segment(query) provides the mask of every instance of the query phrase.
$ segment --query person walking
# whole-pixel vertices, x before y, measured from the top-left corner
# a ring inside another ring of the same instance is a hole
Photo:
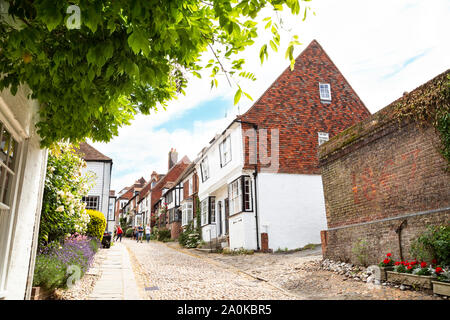
[[[137,238],[137,228],[135,227],[133,227],[133,240],[136,240]]]
[[[138,243],[140,239],[141,242],[142,244],[144,229],[141,224],[140,224],[137,229],[137,241]]]
[[[116,234],[117,232],[116,242],[118,238],[119,240],[120,238],[120,242],[121,242],[123,234],[123,231],[121,227],[120,226],[119,224],[117,227]]]
[[[149,243],[151,231],[151,229],[149,225],[150,224],[147,224],[145,230],[146,237],[147,243]]]

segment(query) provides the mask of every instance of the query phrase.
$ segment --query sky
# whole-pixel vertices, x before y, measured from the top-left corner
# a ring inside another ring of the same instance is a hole
[[[307,3],[311,8],[306,20],[302,21],[303,16],[291,16],[286,10],[280,15],[286,27],[280,32],[282,40],[279,52],[269,51],[269,59],[261,65],[259,58],[259,49],[271,37],[261,28],[260,36],[252,47],[243,52],[242,56],[247,62],[244,69],[255,74],[257,81],[239,83],[252,97],[254,102],[289,65],[284,55],[289,41],[293,35],[298,35],[301,44],[294,52],[294,56],[299,55],[314,38],[318,41],[368,108],[373,113],[381,109],[399,97],[406,91],[410,91],[450,68],[450,39],[449,34],[450,0],[407,1],[313,0]],[[223,131],[236,115],[245,112],[253,102],[243,97],[237,106],[233,105],[233,98],[237,88],[229,85],[225,78],[219,80],[219,87],[210,89],[210,80],[206,72],[201,79],[192,78],[186,89],[186,95],[181,95],[167,105],[166,109],[146,116],[138,114],[129,126],[121,128],[118,135],[108,143],[90,143],[101,152],[113,159],[111,190],[119,191],[141,177],[148,180],[152,172],[167,173],[168,153],[172,147],[177,150],[180,160],[185,154],[193,161],[203,147],[207,146],[216,133]],[[267,9],[259,16],[260,20],[273,13]],[[204,57],[205,61],[211,59],[207,52]]]

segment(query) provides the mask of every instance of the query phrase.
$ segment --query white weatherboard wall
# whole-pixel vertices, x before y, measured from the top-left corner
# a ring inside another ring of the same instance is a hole
[[[83,173],[87,172],[91,172],[95,174],[95,183],[93,187],[89,190],[88,196],[100,196],[99,211],[103,213],[107,220],[108,215],[109,201],[110,183],[111,177],[111,162],[87,161],[87,168],[83,169]]]
[[[269,248],[275,251],[279,249],[294,249],[302,247],[310,243],[320,243],[320,231],[326,229],[326,216],[322,182],[321,175],[284,174],[260,173],[258,176],[258,202],[259,232],[268,232]]]

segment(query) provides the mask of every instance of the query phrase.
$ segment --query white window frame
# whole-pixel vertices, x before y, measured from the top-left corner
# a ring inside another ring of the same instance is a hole
[[[242,179],[238,178],[231,183],[229,185],[229,210],[230,216],[236,214],[240,212],[242,212]]]
[[[209,198],[206,198],[200,202],[201,224],[201,226],[207,225],[208,223],[208,208]]]
[[[208,180],[210,176],[209,173],[209,167],[208,158],[207,156],[201,161],[200,165],[202,178],[202,182],[204,182]]]
[[[325,101],[330,101],[332,100],[331,95],[331,87],[329,83],[319,83],[319,88],[320,100]]]
[[[324,132],[318,132],[318,142],[319,146],[324,143],[328,141],[329,139],[329,134]]]
[[[231,136],[229,135],[219,144],[220,162],[220,166],[223,167],[227,165],[231,160],[232,159],[231,152]]]
[[[187,201],[182,204],[182,226],[185,226],[189,224],[193,219],[193,202],[191,201]]]
[[[0,111],[0,135],[3,135],[3,129],[7,131],[12,139],[14,139],[16,148],[15,153],[14,168],[6,168],[6,167],[2,160],[1,168],[11,175],[11,181],[8,181],[9,186],[8,187],[9,190],[7,202],[0,202],[0,299],[4,298],[7,294],[6,290],[10,253],[12,242],[12,235],[16,211],[16,205],[18,190],[18,181],[21,176],[20,172],[21,172],[23,157],[23,137],[18,134],[13,125],[11,125],[4,115]],[[6,183],[2,190],[7,187]],[[4,138],[0,137],[0,142]],[[0,103],[3,101],[0,97]]]
[[[229,212],[229,216],[234,215],[243,212],[253,212],[253,201],[252,180],[250,176],[243,175],[231,182],[228,186]]]

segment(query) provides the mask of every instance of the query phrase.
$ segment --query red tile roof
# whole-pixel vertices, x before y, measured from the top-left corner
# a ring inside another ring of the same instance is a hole
[[[101,161],[103,162],[108,161],[108,162],[113,160],[100,152],[90,145],[84,142],[83,142],[79,144],[79,148],[75,148],[76,152],[86,161]]]

